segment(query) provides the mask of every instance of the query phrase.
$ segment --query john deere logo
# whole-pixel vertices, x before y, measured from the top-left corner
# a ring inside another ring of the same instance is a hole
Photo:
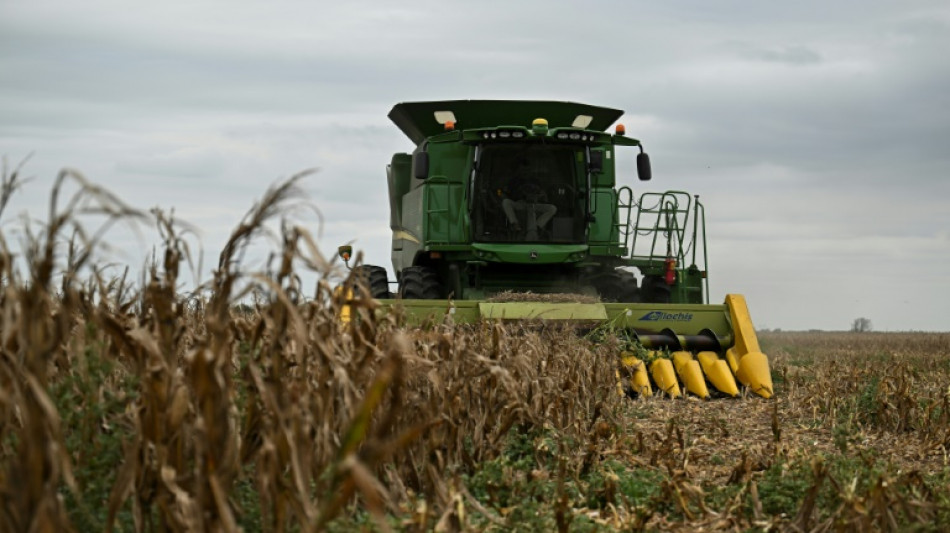
[[[534,260],[538,259],[539,255],[537,251],[533,250],[529,252],[529,255],[530,259]]]
[[[639,318],[639,321],[691,321],[693,317],[692,313],[678,312],[680,313],[670,313],[659,311],[652,311]]]

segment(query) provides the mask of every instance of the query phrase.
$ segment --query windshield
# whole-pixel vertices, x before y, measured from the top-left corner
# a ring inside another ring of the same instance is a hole
[[[478,164],[474,177],[472,210],[475,240],[482,242],[530,242],[571,243],[584,241],[584,215],[585,211],[584,182],[585,153],[583,147],[534,143],[481,145]]]

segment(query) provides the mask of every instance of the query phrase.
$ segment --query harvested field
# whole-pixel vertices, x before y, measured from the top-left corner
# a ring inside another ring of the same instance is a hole
[[[53,209],[46,229],[33,237],[22,269],[4,245],[0,264],[0,531],[143,531],[560,530],[945,530],[950,522],[950,334],[768,333],[760,339],[772,362],[777,400],[629,400],[616,393],[617,344],[612,339],[595,343],[568,330],[540,330],[489,324],[407,330],[372,318],[373,300],[352,301],[362,319],[343,328],[335,316],[342,302],[333,288],[341,279],[302,228],[285,228],[275,267],[263,273],[243,272],[237,259],[246,243],[295,193],[293,180],[271,190],[238,227],[221,255],[215,278],[203,292],[180,295],[178,273],[188,255],[175,222],[156,214],[164,251],[148,270],[144,287],[99,277],[93,263],[95,241],[64,237],[78,213]],[[139,216],[112,198],[85,185],[78,194],[118,217]],[[300,286],[300,269],[317,271],[316,287]],[[242,303],[251,291],[259,296],[253,305]]]

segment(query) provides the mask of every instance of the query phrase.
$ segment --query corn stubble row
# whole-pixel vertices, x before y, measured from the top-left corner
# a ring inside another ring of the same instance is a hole
[[[529,435],[535,457],[531,472],[505,471],[513,487],[526,478],[551,481],[556,492],[543,498],[561,531],[581,517],[606,528],[747,528],[757,524],[814,529],[834,518],[888,525],[888,509],[900,502],[908,507],[901,519],[932,520],[941,515],[937,496],[891,488],[853,497],[838,510],[815,510],[815,497],[805,494],[799,516],[769,516],[757,503],[756,480],[768,466],[802,454],[807,446],[794,442],[798,421],[847,412],[840,379],[829,389],[811,373],[784,361],[786,396],[778,401],[626,400],[616,393],[617,346],[591,343],[570,331],[522,329],[490,323],[475,327],[439,325],[409,331],[373,317],[374,302],[367,298],[350,302],[362,318],[342,328],[334,313],[343,303],[333,290],[334,267],[322,257],[308,232],[285,224],[270,268],[260,274],[241,271],[240,258],[251,241],[298,196],[297,177],[272,188],[239,225],[222,252],[212,281],[196,294],[179,295],[179,270],[192,260],[185,226],[159,211],[147,216],[69,172],[62,172],[52,193],[50,218],[40,232],[29,235],[20,261],[0,241],[0,531],[75,531],[90,527],[180,531],[235,530],[252,522],[265,531],[316,531],[369,514],[378,529],[443,530],[512,528],[512,505],[473,496],[465,481],[507,452],[512,435]],[[871,408],[853,420],[856,430],[928,451],[907,464],[920,466],[949,447],[946,394],[921,391],[919,371],[902,363],[873,367],[880,382]],[[107,221],[149,220],[157,225],[164,245],[139,284],[100,276],[92,259],[104,232],[83,230],[82,217],[91,213]],[[596,489],[600,508],[592,508],[590,495],[569,493],[610,461],[659,473],[663,481],[657,492],[645,500],[630,497],[609,474]],[[92,478],[86,475],[110,438],[118,441],[119,456]],[[713,503],[709,486],[730,483],[738,488],[731,500]],[[304,268],[319,273],[317,286],[305,292],[297,273]],[[822,364],[860,380],[867,377],[834,358]],[[96,483],[105,486],[101,502],[82,504]],[[17,178],[5,174],[0,216]],[[833,478],[816,460],[814,480]],[[67,183],[79,190],[60,206]],[[913,482],[894,474],[891,487]],[[750,434],[772,427],[768,438]],[[253,305],[237,305],[256,293]]]

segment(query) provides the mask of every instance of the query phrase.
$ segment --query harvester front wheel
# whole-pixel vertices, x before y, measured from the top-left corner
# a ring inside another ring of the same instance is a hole
[[[356,292],[358,293],[361,285],[369,289],[372,298],[383,299],[387,299],[393,297],[389,290],[388,276],[385,268],[379,266],[369,265],[362,265],[354,268],[354,276],[360,281],[356,286]]]
[[[631,272],[616,270],[601,274],[597,277],[594,283],[596,289],[601,299],[606,302],[638,302],[640,298],[636,278]]]
[[[641,293],[643,303],[671,303],[671,288],[662,277],[650,275],[643,278]]]
[[[436,271],[431,268],[423,266],[414,266],[403,269],[400,276],[400,296],[405,299],[441,299],[443,291],[441,282]]]

